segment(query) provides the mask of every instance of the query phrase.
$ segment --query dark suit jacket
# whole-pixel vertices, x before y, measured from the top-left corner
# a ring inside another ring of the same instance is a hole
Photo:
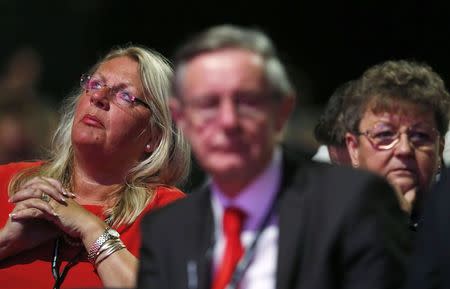
[[[279,208],[279,237],[276,282],[276,289],[305,288],[317,289],[326,288],[399,288],[404,280],[405,259],[409,249],[410,236],[407,226],[407,218],[400,210],[396,197],[390,186],[383,180],[370,174],[347,168],[337,168],[326,164],[312,163],[297,166],[285,161]],[[143,241],[137,288],[174,289],[198,288],[205,289],[210,287],[210,266],[213,230],[213,219],[209,189],[204,189],[151,214],[147,215],[142,222]]]
[[[433,288],[438,289],[446,289],[450,288],[450,168],[447,168],[441,175],[441,179],[435,188],[427,194],[424,206],[424,211],[421,221],[419,225],[408,275],[407,289],[429,289]]]

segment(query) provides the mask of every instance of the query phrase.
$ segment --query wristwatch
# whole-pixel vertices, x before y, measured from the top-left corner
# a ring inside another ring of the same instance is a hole
[[[108,226],[105,230],[97,239],[91,246],[89,249],[87,259],[93,264],[94,264],[97,257],[97,254],[104,243],[109,240],[114,239],[118,239],[120,238],[120,234],[115,230],[109,227]]]

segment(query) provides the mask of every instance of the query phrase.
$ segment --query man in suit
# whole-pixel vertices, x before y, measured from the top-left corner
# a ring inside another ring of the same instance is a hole
[[[176,289],[213,288],[270,289],[307,288],[397,288],[403,280],[404,260],[408,245],[406,218],[400,210],[394,193],[386,182],[375,176],[347,168],[337,169],[326,164],[299,162],[280,147],[279,142],[283,129],[294,106],[294,90],[269,38],[261,31],[226,25],[211,28],[195,37],[179,50],[176,59],[171,108],[175,119],[189,140],[198,163],[209,174],[209,182],[201,189],[175,204],[146,217],[142,226],[143,241],[138,281],[138,288]]]
[[[442,172],[440,180],[434,189],[425,196],[423,213],[422,218],[419,224],[414,249],[409,268],[406,289],[446,289],[450,288],[450,192],[450,168],[447,168]]]

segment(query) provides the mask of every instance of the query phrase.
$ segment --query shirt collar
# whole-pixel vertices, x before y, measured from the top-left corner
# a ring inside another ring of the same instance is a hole
[[[241,209],[246,213],[247,217],[244,226],[244,230],[257,230],[259,224],[269,209],[277,193],[281,181],[282,165],[282,155],[281,148],[277,147],[273,153],[271,161],[264,171],[251,183],[233,198],[228,197],[212,182],[211,190],[212,192],[212,205],[217,218],[222,219],[223,211],[225,207],[233,206]]]

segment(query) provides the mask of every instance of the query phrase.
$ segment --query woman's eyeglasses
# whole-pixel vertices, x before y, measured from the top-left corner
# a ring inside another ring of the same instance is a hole
[[[387,124],[376,124],[374,127],[363,132],[359,132],[356,134],[366,136],[374,147],[379,150],[389,150],[396,146],[399,143],[401,134],[406,134],[409,144],[415,149],[423,151],[428,151],[433,149],[439,136],[438,132],[435,128],[423,126],[417,126],[409,127],[405,130],[401,131]]]
[[[107,92],[109,97],[112,97],[112,101],[118,105],[122,107],[131,107],[137,104],[143,105],[145,107],[150,110],[150,106],[145,102],[135,96],[131,93],[125,88],[119,86],[115,87],[108,86],[105,82],[100,79],[93,76],[87,74],[83,74],[80,79],[80,86],[88,93],[92,94],[100,91],[105,89]]]

